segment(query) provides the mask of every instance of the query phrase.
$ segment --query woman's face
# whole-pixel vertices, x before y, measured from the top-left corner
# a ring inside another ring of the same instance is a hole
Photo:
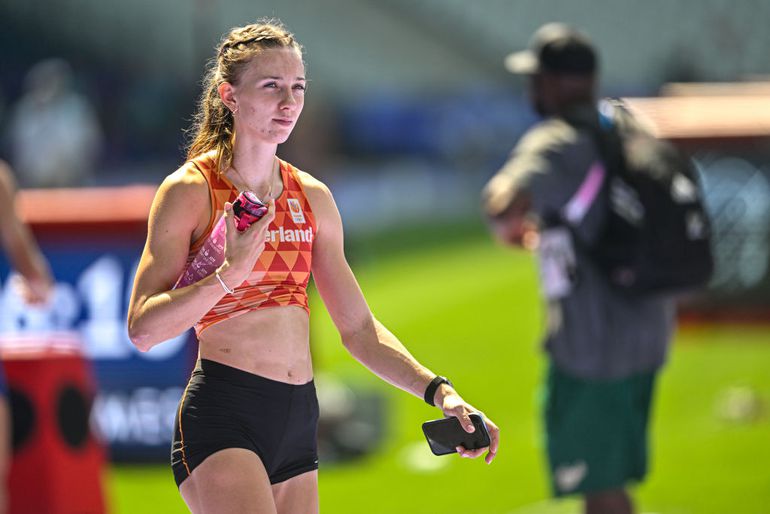
[[[304,66],[299,52],[292,48],[267,49],[255,56],[240,75],[236,85],[224,84],[220,89],[220,93],[227,106],[234,111],[236,133],[238,137],[279,145],[287,140],[295,125],[303,108],[306,83]]]

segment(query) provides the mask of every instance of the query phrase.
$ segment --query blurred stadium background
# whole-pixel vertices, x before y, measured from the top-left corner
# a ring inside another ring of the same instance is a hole
[[[588,31],[602,52],[602,94],[634,98],[629,103],[665,137],[675,140],[699,165],[716,231],[717,272],[708,291],[682,305],[682,322],[669,363],[660,380],[654,418],[650,478],[635,491],[642,512],[681,514],[770,513],[770,58],[770,2],[763,0],[584,1],[336,0],[173,0],[112,3],[93,0],[0,1],[0,156],[13,164],[24,188],[18,207],[33,226],[58,280],[55,302],[44,309],[23,309],[8,287],[8,263],[0,263],[0,336],[7,354],[36,345],[70,349],[82,346],[87,370],[96,380],[90,426],[107,447],[108,465],[100,467],[107,512],[123,514],[186,512],[166,464],[173,412],[194,358],[195,344],[185,335],[141,356],[131,347],[123,328],[128,291],[144,237],[147,209],[154,187],[183,161],[184,129],[189,125],[205,64],[222,32],[264,16],[280,18],[305,46],[310,84],[303,119],[279,155],[330,184],[345,219],[349,257],[375,313],[431,368],[451,377],[466,397],[501,425],[503,442],[495,464],[430,456],[419,426],[439,412],[377,380],[345,353],[319,299],[313,298],[312,340],[322,406],[321,506],[324,513],[576,513],[576,502],[549,502],[541,449],[538,400],[543,363],[538,347],[542,318],[531,255],[498,247],[486,233],[478,203],[479,188],[500,165],[520,134],[534,121],[520,81],[502,71],[503,56],[526,45],[531,33],[545,21],[566,21]],[[68,122],[31,150],[22,143],[31,95],[56,79],[71,101],[57,118]],[[82,145],[77,169],[56,182],[25,159],[25,152],[52,161],[57,140]],[[13,435],[18,446],[40,444],[31,425]]]

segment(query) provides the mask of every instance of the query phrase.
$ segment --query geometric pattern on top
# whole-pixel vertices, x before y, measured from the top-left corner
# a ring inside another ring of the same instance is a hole
[[[195,327],[196,334],[221,321],[258,309],[293,305],[301,307],[309,313],[307,287],[311,272],[312,245],[316,232],[315,219],[298,175],[299,170],[289,163],[279,159],[281,177],[283,184],[283,192],[275,201],[275,216],[268,228],[264,250],[246,280],[234,288],[234,293],[226,295],[207,313],[202,317]],[[213,213],[206,230],[191,246],[188,258],[188,264],[208,237],[216,221],[224,214],[224,202],[234,202],[239,190],[222,174],[215,172],[214,152],[207,152],[187,163],[200,172],[208,183]]]

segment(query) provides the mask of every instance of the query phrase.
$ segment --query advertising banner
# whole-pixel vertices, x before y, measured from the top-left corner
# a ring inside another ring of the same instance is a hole
[[[23,191],[16,206],[22,217],[30,223],[43,252],[49,261],[56,281],[55,291],[47,304],[39,306],[26,306],[10,284],[11,272],[6,256],[0,255],[0,342],[5,351],[15,352],[54,345],[63,345],[79,348],[91,366],[98,388],[91,415],[92,426],[108,446],[111,459],[122,461],[167,460],[177,404],[195,361],[197,349],[191,330],[154,347],[150,352],[139,352],[129,340],[126,325],[127,308],[134,276],[146,236],[147,213],[155,188],[149,186],[84,190]]]

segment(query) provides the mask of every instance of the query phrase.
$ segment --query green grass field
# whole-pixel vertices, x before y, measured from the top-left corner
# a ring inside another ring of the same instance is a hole
[[[431,457],[419,427],[423,421],[441,416],[438,410],[378,380],[346,353],[319,299],[313,298],[313,341],[317,372],[330,373],[362,390],[381,392],[387,399],[387,437],[374,453],[355,461],[321,467],[321,511],[326,513],[527,514],[580,512],[575,501],[549,502],[540,438],[538,394],[544,361],[537,345],[542,321],[533,260],[527,254],[495,246],[478,226],[456,232],[441,230],[442,242],[424,232],[392,234],[350,245],[352,264],[373,311],[426,366],[450,377],[466,399],[480,408],[501,427],[501,453],[491,466],[457,457]],[[651,472],[646,482],[634,490],[640,512],[667,514],[770,514],[770,328],[720,327],[689,327],[679,331],[671,358],[659,381],[653,419]],[[108,477],[112,513],[187,513],[177,493],[168,468],[161,466],[113,466]],[[756,392],[765,405],[755,408],[748,390]]]

